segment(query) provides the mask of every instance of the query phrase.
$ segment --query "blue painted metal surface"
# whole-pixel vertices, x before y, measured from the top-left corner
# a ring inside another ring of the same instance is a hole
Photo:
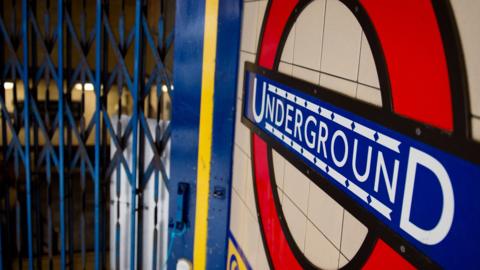
[[[207,255],[207,269],[226,269],[226,264],[228,241],[228,234],[230,211],[230,200],[234,137],[236,97],[237,75],[240,40],[241,16],[241,2],[233,0],[219,0],[218,28],[214,104],[213,131],[210,189],[211,195],[209,205],[209,219],[214,221],[209,224],[207,244],[209,251]]]
[[[172,123],[171,170],[171,181],[170,186],[176,190],[179,183],[188,183],[190,187],[190,196],[187,206],[187,223],[188,229],[182,237],[176,238],[168,263],[168,269],[174,269],[176,260],[183,257],[192,261],[193,249],[193,239],[195,212],[195,197],[196,191],[195,187],[197,172],[197,152],[191,149],[198,149],[198,139],[201,85],[202,81],[203,39],[205,6],[204,1],[184,0],[177,0],[176,5],[175,40],[173,82],[175,87],[172,96],[174,105],[172,109]],[[176,201],[171,201],[169,207],[169,216],[173,217],[178,209]]]

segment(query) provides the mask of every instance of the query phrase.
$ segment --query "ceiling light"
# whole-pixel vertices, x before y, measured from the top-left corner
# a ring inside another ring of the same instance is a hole
[[[84,86],[84,90],[87,91],[94,91],[94,85],[91,83],[85,83]],[[82,84],[80,83],[76,83],[74,87],[77,90],[82,90]]]
[[[14,87],[14,82],[7,81],[2,85],[4,85],[4,89],[9,90],[13,89]]]
[[[163,87],[161,89],[163,90],[161,91],[165,93],[168,92],[168,88],[165,84],[161,86]]]

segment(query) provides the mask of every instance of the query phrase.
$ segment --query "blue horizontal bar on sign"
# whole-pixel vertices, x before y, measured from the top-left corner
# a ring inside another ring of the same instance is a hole
[[[245,67],[244,88],[244,99],[242,121],[275,148],[281,148],[323,178],[392,231],[442,267],[449,268],[465,268],[477,260],[480,250],[477,243],[480,238],[480,205],[476,199],[480,186],[480,145],[464,139],[459,139],[443,132],[395,115],[381,109],[317,86],[274,72],[247,63]],[[457,259],[451,260],[447,254],[452,254]]]

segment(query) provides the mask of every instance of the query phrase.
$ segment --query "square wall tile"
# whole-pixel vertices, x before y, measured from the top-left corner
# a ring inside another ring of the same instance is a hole
[[[252,53],[256,53],[257,29],[257,22],[259,2],[255,1],[253,2],[245,2],[243,5],[243,13],[241,35],[241,50],[247,51]]]
[[[294,47],[293,64],[306,67],[319,71],[322,52],[322,47],[323,29],[325,9],[325,0],[317,0],[312,2],[302,11],[295,24],[295,38]]]
[[[325,30],[323,40],[321,71],[352,80],[357,80],[358,68],[360,53],[360,47],[362,31],[360,26],[354,15],[346,6],[339,1],[335,0],[328,0],[326,7]]]
[[[361,100],[377,106],[380,107],[382,106],[382,101],[381,92],[379,89],[370,87],[360,84],[358,84],[356,95],[357,98]]]
[[[289,198],[285,196],[283,201],[282,208],[286,221],[289,230],[297,245],[301,251],[304,251],[305,245],[306,228],[307,218],[302,212]]]
[[[292,76],[299,79],[315,84],[317,84],[319,83],[320,73],[316,71],[309,69],[304,68],[299,66],[294,65],[292,71]]]
[[[260,233],[257,216],[254,217],[250,214],[246,215],[244,220],[241,221],[245,231],[245,241],[242,247],[242,251],[243,250],[247,259],[250,263],[255,262],[257,256],[257,252],[258,242],[260,239]]]
[[[294,47],[296,26],[294,23],[289,33],[282,52],[281,61],[288,63],[293,63]]]
[[[324,269],[336,269],[338,265],[340,253],[338,249],[329,241],[325,237],[311,222],[307,222],[307,227],[305,249],[305,254],[308,259],[318,267]]]
[[[239,146],[242,151],[249,157],[250,155],[250,130],[240,121],[241,115],[241,105],[242,103],[240,99],[237,99],[236,117],[235,136],[235,144]]]
[[[246,177],[246,188],[245,201],[250,212],[251,213],[256,217],[257,213],[256,208],[255,195],[254,190],[254,186],[252,173],[253,173],[251,166],[251,161],[252,160],[248,159],[247,170],[248,171]]]
[[[338,268],[340,268],[346,265],[346,264],[350,261],[341,254],[340,255],[339,261]]]
[[[479,48],[480,40],[480,21],[479,19],[480,1],[465,1],[457,0],[455,1],[450,1],[451,5],[452,5],[461,40],[467,72],[467,76],[470,93],[471,111],[475,116],[480,116],[480,82],[479,78],[480,70],[480,52]]]
[[[262,239],[259,239],[257,249],[257,256],[256,260],[254,264],[254,269],[258,269],[262,270],[262,269],[266,270],[270,269],[266,254]]]
[[[368,232],[367,227],[360,222],[347,211],[344,211],[344,218],[342,238],[341,249],[342,254],[346,256],[347,259],[351,260],[355,255],[361,246]]]
[[[342,231],[343,213],[343,208],[327,194],[312,182],[310,182],[310,189],[308,211],[308,217],[319,230],[338,248],[340,248],[341,235]]]
[[[373,55],[371,48],[365,35],[362,33],[361,43],[360,62],[358,80],[359,82],[378,88],[380,87],[379,82],[378,75]]]
[[[241,98],[237,98],[236,101],[236,109],[235,122],[236,124],[241,122],[242,105],[242,100]]]
[[[256,37],[255,50],[257,50],[257,48],[259,41],[259,37],[261,33],[262,26],[264,17],[265,17],[266,9],[268,3],[267,0],[262,0],[258,2],[258,12],[256,28]]]
[[[280,155],[277,151],[273,150],[272,149],[273,164],[275,176],[276,183],[279,188],[283,190],[284,184],[284,177],[285,165],[286,161],[284,157]]]
[[[279,72],[289,76],[292,76],[293,65],[285,62],[280,62],[279,65],[278,70]]]
[[[479,142],[480,142],[480,118],[473,117],[472,120],[472,135],[473,139]]]
[[[300,208],[303,213],[307,213],[308,200],[309,192],[309,183],[311,182],[306,176],[290,163],[291,162],[286,161],[285,164],[284,187],[284,193]],[[286,199],[284,197],[284,202]]]
[[[254,63],[255,61],[255,56],[257,55],[250,53],[241,51],[239,57],[239,63],[237,79],[237,98],[243,99],[242,98],[243,93],[244,73],[244,63],[246,62],[250,62]]]
[[[236,144],[234,147],[233,171],[232,176],[232,185],[233,187],[241,197],[245,197],[245,187],[247,175],[249,173],[247,170],[247,160],[248,158],[245,153],[244,154]]]
[[[357,83],[350,81],[337,77],[321,73],[320,78],[320,85],[334,91],[351,97],[355,97],[356,93]]]
[[[283,200],[284,196],[283,191],[279,188],[277,188],[277,192],[279,199],[280,204],[283,204]]]
[[[244,234],[243,223],[246,217],[246,207],[235,190],[233,190],[231,194],[231,198],[230,219],[230,230],[239,244],[239,245],[243,247],[244,239]]]

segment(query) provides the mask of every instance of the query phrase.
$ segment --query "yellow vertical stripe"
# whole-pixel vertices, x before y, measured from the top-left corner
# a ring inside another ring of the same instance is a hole
[[[214,93],[215,69],[217,36],[218,0],[206,0],[205,7],[204,41],[203,54],[202,79],[200,114],[199,141],[197,172],[197,184],[196,205],[193,264],[195,270],[201,270],[206,269],[207,239],[210,173],[211,151],[212,140]]]

